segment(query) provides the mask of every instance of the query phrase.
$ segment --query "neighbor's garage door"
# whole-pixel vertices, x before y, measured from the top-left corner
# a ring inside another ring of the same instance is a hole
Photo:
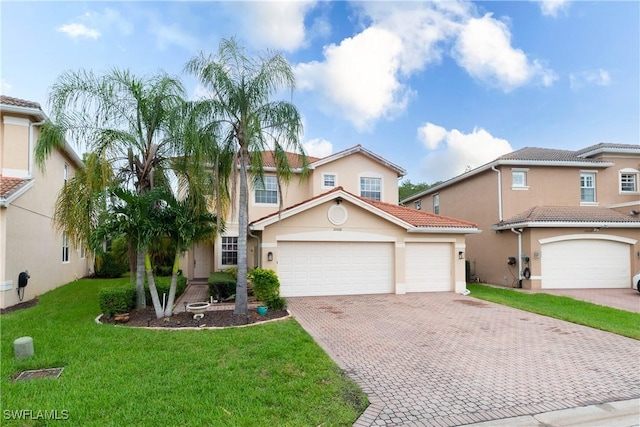
[[[406,256],[406,266],[405,275],[407,292],[420,292],[453,291],[453,283],[451,267],[451,259],[452,255],[451,244],[445,243],[407,243],[405,252]]]
[[[591,288],[625,288],[630,286],[630,268],[629,245],[624,243],[604,240],[570,240],[542,244],[542,275],[541,288],[546,289]]]
[[[278,242],[278,274],[281,285],[280,292],[282,296],[312,296],[335,295],[376,294],[393,292],[393,244],[374,242],[370,243],[356,242]]]

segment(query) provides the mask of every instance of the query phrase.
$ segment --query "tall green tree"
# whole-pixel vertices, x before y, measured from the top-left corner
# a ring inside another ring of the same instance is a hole
[[[180,113],[184,103],[185,91],[181,81],[162,73],[148,77],[138,77],[126,70],[113,69],[102,75],[87,70],[69,71],[60,75],[50,90],[49,101],[51,120],[43,126],[36,145],[36,159],[41,166],[55,148],[62,147],[67,139],[101,159],[100,165],[108,164],[120,186],[132,188],[136,194],[141,195],[153,189],[157,181],[162,181],[169,161],[181,150],[182,146],[173,138],[166,138],[168,127],[175,115]],[[144,278],[144,248],[136,244],[137,256],[136,276],[137,308],[145,307]],[[73,222],[72,217],[62,215],[59,219],[64,228],[71,230],[81,226]],[[86,232],[78,232],[77,236],[84,236]]]
[[[295,79],[291,66],[281,53],[266,52],[256,57],[248,56],[243,48],[233,39],[221,41],[216,55],[208,55],[201,53],[190,60],[184,70],[198,78],[211,95],[207,101],[219,130],[224,151],[233,154],[233,165],[239,166],[238,217],[238,276],[236,290],[235,314],[248,315],[247,292],[248,182],[249,178],[261,180],[263,175],[262,151],[273,150],[277,172],[278,182],[288,182],[292,176],[292,169],[286,154],[287,150],[301,154],[306,169],[307,159],[301,143],[302,121],[298,110],[292,102],[274,99],[283,90],[294,91]],[[235,169],[232,174],[235,181]]]

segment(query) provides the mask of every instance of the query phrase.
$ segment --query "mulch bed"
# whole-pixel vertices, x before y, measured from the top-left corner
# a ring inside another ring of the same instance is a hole
[[[290,314],[285,310],[270,310],[264,315],[259,315],[255,309],[249,309],[248,316],[233,314],[233,309],[225,310],[207,311],[202,319],[198,320],[193,318],[193,313],[187,312],[183,312],[177,313],[168,318],[157,319],[153,307],[146,307],[148,308],[137,310],[139,309],[132,310],[127,321],[116,321],[114,316],[107,318],[103,315],[99,320],[105,324],[118,324],[126,326],[139,327],[158,327],[173,328],[196,327],[227,327],[261,323],[269,320],[276,319],[288,316]]]
[[[34,306],[38,304],[39,299],[38,298],[34,298],[34,299],[27,301],[2,309],[0,309],[0,314],[4,314],[12,312],[23,309],[29,308]]]

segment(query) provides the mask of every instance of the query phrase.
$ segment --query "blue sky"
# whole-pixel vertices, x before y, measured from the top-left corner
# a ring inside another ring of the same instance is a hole
[[[1,94],[39,102],[47,113],[47,90],[64,70],[85,68],[100,72],[113,68],[127,68],[140,75],[162,71],[182,77],[192,99],[205,93],[196,80],[182,72],[184,64],[199,52],[215,53],[220,39],[235,37],[252,52],[267,49],[283,51],[297,74],[297,88],[292,99],[304,116],[304,140],[309,154],[321,157],[360,144],[406,169],[410,181],[431,183],[453,177],[469,167],[477,167],[505,153],[527,146],[577,149],[601,142],[639,144],[640,136],[640,2],[586,1],[408,2],[312,2],[148,2],[23,2],[1,1]]]

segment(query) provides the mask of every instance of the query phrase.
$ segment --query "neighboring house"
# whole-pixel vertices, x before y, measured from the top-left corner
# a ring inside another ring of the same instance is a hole
[[[420,212],[398,206],[398,179],[406,174],[404,170],[359,145],[324,158],[310,158],[307,180],[300,180],[302,162],[296,154],[288,155],[296,176],[289,184],[278,187],[271,152],[264,153],[265,179],[263,184],[253,185],[250,190],[248,260],[248,266],[274,269],[280,277],[282,296],[324,295],[450,291],[465,291],[465,271],[464,267],[465,235],[479,232],[475,224],[451,218]],[[183,269],[190,279],[208,277],[211,271],[234,267],[237,262],[237,218],[227,218],[227,231],[214,244],[200,243],[183,259]],[[280,211],[278,191],[282,191],[283,205]]]
[[[52,154],[46,163],[46,173],[35,166],[34,149],[39,127],[47,117],[38,103],[0,95],[0,302],[0,308],[5,308],[19,303],[18,288],[20,272],[28,271],[30,278],[24,290],[23,300],[28,301],[39,295],[87,274],[87,259],[83,249],[73,247],[65,236],[55,231],[51,220],[56,199],[59,191],[82,163],[80,159],[70,147]]]
[[[577,288],[627,288],[631,286],[631,278],[640,268],[640,145],[600,143],[577,151],[537,148],[525,148],[502,156],[493,161],[405,199],[400,202],[410,208],[452,216],[477,223],[484,233],[467,237],[467,258],[470,262],[472,275],[479,281],[511,287],[519,286],[530,289]]]

